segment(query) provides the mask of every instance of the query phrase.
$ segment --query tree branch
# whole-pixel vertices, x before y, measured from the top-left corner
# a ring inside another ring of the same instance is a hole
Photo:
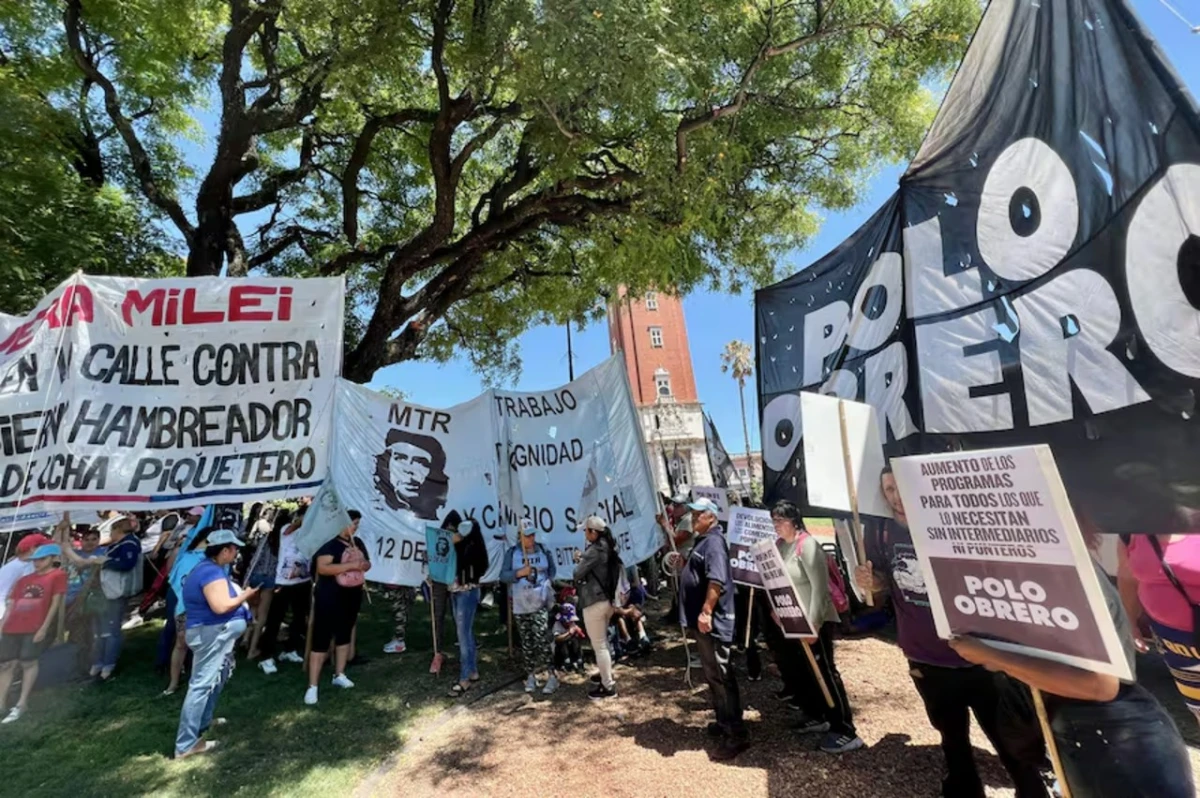
[[[74,61],[85,77],[101,88],[106,112],[124,143],[143,194],[150,203],[166,214],[190,246],[195,230],[177,199],[162,189],[155,178],[149,155],[139,138],[130,119],[124,114],[116,87],[110,79],[102,73],[84,47],[81,21],[82,7],[81,0],[66,0],[64,18],[67,46]]]

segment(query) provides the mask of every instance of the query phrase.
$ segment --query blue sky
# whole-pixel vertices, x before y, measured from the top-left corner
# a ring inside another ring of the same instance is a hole
[[[744,450],[737,386],[729,376],[721,373],[719,356],[725,344],[734,338],[753,342],[753,295],[732,296],[699,291],[687,297],[684,304],[699,395],[730,451]],[[464,358],[445,364],[405,363],[379,371],[372,386],[393,386],[403,390],[411,401],[432,406],[448,406],[470,399],[486,387]],[[859,205],[850,211],[828,214],[821,229],[807,248],[788,254],[780,275],[791,273],[819,258],[862,224],[894,191],[903,166],[883,166],[868,182]],[[1200,95],[1200,35],[1194,34],[1158,0],[1132,0],[1135,8],[1194,95]],[[515,385],[502,386],[530,390],[548,389],[567,380],[566,335],[563,327],[540,327],[529,331],[520,341],[524,367]],[[609,357],[609,336],[602,322],[572,335],[576,375]],[[759,448],[754,386],[748,383],[746,400],[752,448]],[[1200,24],[1200,0],[1169,0],[1196,24]]]

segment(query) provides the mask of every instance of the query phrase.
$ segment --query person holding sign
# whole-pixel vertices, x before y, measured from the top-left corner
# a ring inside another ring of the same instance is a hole
[[[1192,798],[1196,795],[1187,749],[1170,715],[1145,688],[1136,683],[1122,683],[1116,677],[1018,653],[1001,650],[972,637],[963,636],[948,642],[955,652],[968,661],[1007,675],[1045,693],[1045,706],[1061,764],[1072,798]],[[1094,563],[1106,604],[1120,638],[1131,672],[1135,672],[1135,649],[1131,625],[1117,592],[1101,569]],[[1094,530],[1083,531],[1088,547],[1094,552],[1100,541]]]
[[[750,746],[749,737],[744,723],[738,683],[731,663],[731,652],[735,620],[734,590],[726,541],[718,519],[719,509],[710,499],[702,498],[688,506],[692,512],[692,529],[697,537],[681,574],[680,607],[688,629],[695,634],[699,657],[716,716],[716,722],[707,726],[709,735],[721,739],[720,747],[711,755],[715,761],[730,761]]]
[[[899,645],[909,662],[910,672],[932,726],[940,732],[948,773],[943,782],[943,798],[984,798],[984,788],[977,769],[970,737],[970,717],[973,713],[1015,785],[1017,798],[1044,798],[1047,794],[1039,766],[1044,759],[1044,749],[1036,722],[1019,723],[1015,717],[1002,722],[1002,692],[1008,680],[967,661],[938,636],[925,579],[914,548],[905,508],[890,465],[881,474],[881,487],[893,514],[893,520],[885,520],[867,540],[867,562],[855,568],[855,580],[864,591],[891,596],[896,618]],[[882,573],[874,571],[876,562],[881,566]]]
[[[508,550],[504,557],[500,578],[502,582],[511,585],[512,608],[521,644],[522,654],[527,675],[525,692],[532,693],[541,686],[536,674],[544,670],[549,674],[542,692],[545,696],[552,694],[560,687],[553,660],[553,643],[550,635],[549,608],[553,603],[554,597],[552,582],[555,576],[554,560],[548,551],[536,540],[537,528],[528,518],[520,521],[520,542]]]
[[[798,647],[804,644],[795,640],[785,640],[781,649],[787,651],[785,666],[801,674],[796,682],[802,686],[798,699],[804,712],[796,727],[802,734],[826,734],[819,748],[827,753],[844,753],[862,748],[864,744],[854,728],[848,697],[834,660],[833,631],[841,621],[830,595],[828,557],[815,537],[806,532],[799,508],[791,502],[781,501],[772,508],[771,515],[777,535],[776,547],[782,558],[787,576],[807,609],[809,622],[817,633],[817,638],[810,646],[821,677],[829,690],[833,706],[826,701],[819,684],[812,676]]]
[[[344,689],[354,688],[354,683],[344,675],[354,630],[363,599],[365,576],[371,565],[366,545],[355,535],[362,515],[356,509],[347,512],[351,522],[334,538],[319,548],[314,557],[316,578],[313,607],[313,639],[308,668],[309,684],[303,700],[307,705],[318,704],[318,681],[331,644],[335,644],[334,686]]]
[[[477,668],[477,648],[474,630],[474,621],[480,600],[480,583],[488,569],[489,561],[487,548],[479,522],[472,519],[461,521],[452,539],[455,555],[455,580],[449,589],[459,647],[460,661],[460,679],[451,687],[450,695],[456,697],[463,695],[473,683],[480,679]]]

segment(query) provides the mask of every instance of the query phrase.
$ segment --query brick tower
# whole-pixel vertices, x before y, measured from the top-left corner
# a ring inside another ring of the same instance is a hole
[[[678,492],[693,485],[711,486],[712,480],[705,444],[702,409],[697,394],[682,302],[676,295],[650,291],[640,298],[633,298],[623,288],[607,310],[612,352],[623,354],[635,403],[641,417],[646,444],[657,487],[663,494],[670,491],[669,466]]]

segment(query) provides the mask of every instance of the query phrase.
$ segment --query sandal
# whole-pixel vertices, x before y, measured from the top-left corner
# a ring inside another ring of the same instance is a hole
[[[480,675],[477,672],[469,677],[469,682],[476,683],[480,681],[481,679]]]
[[[443,664],[444,665],[445,657],[441,652],[434,654],[431,664],[429,673],[436,675],[439,674]]]
[[[465,686],[461,683],[456,683],[450,688],[449,695],[452,697],[460,697],[466,693],[469,689],[469,685]]]

